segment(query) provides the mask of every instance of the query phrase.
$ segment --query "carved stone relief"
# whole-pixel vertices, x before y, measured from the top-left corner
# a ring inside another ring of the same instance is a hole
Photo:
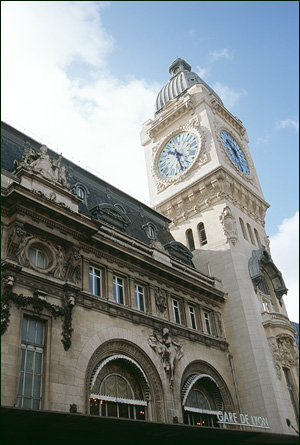
[[[16,172],[22,169],[29,171],[31,173],[35,173],[40,175],[47,179],[55,182],[59,184],[63,187],[69,189],[70,187],[66,177],[66,170],[65,166],[61,166],[62,153],[56,161],[50,158],[48,154],[48,149],[45,145],[41,145],[39,153],[31,148],[27,148],[20,162],[15,160],[14,164]]]
[[[162,332],[162,336],[159,338],[155,330],[152,335],[148,337],[148,342],[150,346],[157,354],[161,356],[163,367],[166,373],[169,380],[170,387],[173,388],[173,383],[176,363],[182,358],[183,354],[183,345],[176,342],[171,336],[168,329],[164,328]]]
[[[235,245],[238,238],[236,226],[236,221],[229,206],[226,206],[223,210],[219,218],[221,222],[223,229],[223,231],[227,241],[225,242],[230,242],[234,245]]]
[[[155,300],[156,306],[158,309],[160,313],[164,313],[166,310],[167,306],[167,302],[166,293],[164,290],[157,288],[155,291]]]
[[[275,339],[274,337],[268,339],[270,348],[271,349],[275,367],[278,378],[281,379],[282,375],[282,367],[290,368],[296,365],[296,362],[299,356],[299,355],[294,343],[294,339],[288,335],[278,335]]]

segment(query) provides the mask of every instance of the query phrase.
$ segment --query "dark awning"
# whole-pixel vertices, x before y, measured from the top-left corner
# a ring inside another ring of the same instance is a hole
[[[242,445],[247,444],[298,444],[299,436],[269,433],[258,431],[248,431],[198,427],[179,424],[164,424],[153,422],[125,420],[125,419],[106,418],[75,413],[68,413],[30,410],[8,407],[1,407],[1,443],[8,445],[85,445],[89,444],[93,445],[104,444],[114,445],[118,444],[143,445],[151,445],[214,444]]]

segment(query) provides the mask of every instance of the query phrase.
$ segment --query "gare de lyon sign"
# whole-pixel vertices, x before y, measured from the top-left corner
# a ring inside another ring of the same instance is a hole
[[[226,412],[218,411],[217,413],[218,423],[230,425],[235,425],[252,427],[270,429],[268,419],[263,417],[239,413]]]

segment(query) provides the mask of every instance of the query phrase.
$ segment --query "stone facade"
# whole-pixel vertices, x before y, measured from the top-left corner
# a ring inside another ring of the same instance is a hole
[[[264,219],[268,204],[264,201],[250,154],[247,150],[245,130],[240,121],[232,116],[204,84],[195,84],[178,99],[170,100],[154,119],[145,124],[142,134],[149,171],[149,184],[153,200],[159,212],[135,200],[6,124],[2,123],[2,218],[1,222],[2,258],[2,382],[1,401],[4,406],[145,420],[163,423],[183,423],[202,426],[240,428],[239,424],[224,425],[220,413],[245,413],[262,421],[241,428],[262,428],[271,432],[291,433],[286,418],[296,425],[295,412],[289,397],[296,392],[298,354],[293,339],[294,332],[285,310],[282,295],[286,290],[281,275],[272,261],[268,248],[252,244],[245,236],[240,220],[249,225],[256,239],[265,240]],[[195,165],[177,181],[159,181],[154,163],[166,139],[182,130],[195,131],[201,140],[200,153]],[[221,128],[225,119],[242,141],[252,173],[246,179],[235,170],[224,153],[217,150],[217,128]],[[192,253],[186,235],[189,229],[194,235],[195,246]],[[206,239],[196,236],[201,221],[205,223]],[[270,293],[266,292],[265,282],[274,290]],[[290,392],[286,380],[290,378]]]

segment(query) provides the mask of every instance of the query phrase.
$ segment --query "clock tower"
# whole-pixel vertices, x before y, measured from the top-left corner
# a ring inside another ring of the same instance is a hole
[[[286,418],[296,425],[298,416],[296,404],[298,378],[296,373],[297,351],[294,340],[294,331],[288,318],[282,297],[287,291],[281,274],[272,260],[265,228],[265,215],[269,206],[264,198],[248,145],[249,141],[246,131],[241,121],[227,110],[219,96],[199,77],[183,59],[177,59],[169,68],[171,78],[158,94],[154,119],[150,119],[143,125],[141,140],[145,153],[151,202],[156,209],[171,219],[170,230],[176,240],[186,245],[192,252],[194,265],[200,271],[215,278],[215,284],[228,294],[223,316],[226,333],[234,365],[241,413],[269,418],[271,431],[290,433]]]

